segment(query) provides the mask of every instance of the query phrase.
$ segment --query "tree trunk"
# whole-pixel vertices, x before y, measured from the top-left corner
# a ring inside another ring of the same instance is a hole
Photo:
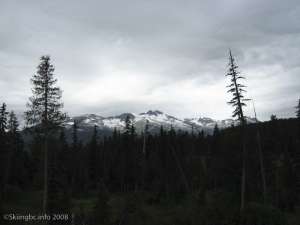
[[[141,163],[140,161],[141,167],[141,189],[143,190],[145,189],[146,177],[146,133],[144,133],[143,138],[142,154]]]
[[[7,191],[7,186],[10,176],[11,167],[12,155],[12,148],[11,150],[10,146],[7,146],[5,150],[3,151],[4,153],[5,163],[4,163],[5,165],[3,177],[3,190],[2,194],[3,200],[5,200],[5,196]]]
[[[240,212],[244,212],[243,211],[245,207],[245,202],[246,184],[246,171],[247,155],[246,142],[245,125],[245,121],[243,117],[241,122],[242,124],[241,130],[242,140],[242,169],[241,186],[241,197]]]
[[[45,134],[44,147],[44,185],[43,202],[43,212],[46,213],[47,213],[47,207],[48,201],[47,203],[48,197],[48,136],[49,135]]]
[[[263,196],[264,204],[266,204],[267,198],[267,192],[266,183],[265,172],[263,156],[261,142],[260,134],[258,130],[257,132],[257,138],[259,154],[260,167],[261,173],[262,182],[263,190]]]
[[[242,158],[243,156],[242,163],[242,171],[241,188],[241,200],[240,211],[242,212],[244,210],[245,206],[245,200],[246,184],[246,148],[244,140],[243,141],[243,147]]]

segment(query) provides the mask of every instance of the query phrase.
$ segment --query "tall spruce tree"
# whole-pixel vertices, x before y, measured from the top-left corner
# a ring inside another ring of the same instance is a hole
[[[6,182],[7,161],[8,151],[7,134],[7,119],[8,113],[6,109],[6,105],[7,104],[3,103],[0,109],[0,208],[4,195],[5,188]]]
[[[88,147],[88,171],[90,187],[93,189],[94,189],[97,187],[97,183],[99,178],[99,166],[98,166],[100,158],[99,155],[97,139],[97,127],[95,124],[93,134]]]
[[[75,151],[76,152],[78,148],[78,121],[76,120],[74,120],[72,130],[72,151]]]
[[[78,138],[78,123],[80,123],[76,120],[73,121],[72,132],[72,139],[71,148],[70,161],[71,181],[71,186],[72,194],[76,193],[78,192],[79,184],[79,180],[81,168],[81,162],[82,160],[80,144]]]
[[[298,138],[300,142],[300,98],[298,101],[298,105],[296,107],[296,116],[298,119]]]
[[[239,82],[241,81],[239,80],[245,79],[244,77],[240,75],[240,73],[237,69],[239,68],[238,67],[232,54],[230,50],[229,53],[229,67],[228,71],[226,75],[230,77],[230,85],[226,86],[229,88],[228,92],[233,94],[233,98],[227,103],[233,106],[234,110],[232,116],[233,117],[237,117],[239,120],[241,125],[241,129],[242,149],[243,149],[242,156],[242,166],[241,189],[241,201],[240,210],[244,211],[245,201],[246,179],[246,155],[247,157],[245,142],[245,136],[244,127],[246,123],[245,117],[244,114],[243,109],[246,105],[245,101],[250,100],[245,98],[243,93],[246,92],[244,88],[247,87]]]
[[[13,112],[15,111],[11,111],[9,114],[9,118],[7,128],[8,128],[8,132],[11,133],[16,133],[18,130],[19,124],[15,113]]]
[[[228,73],[225,75],[230,77],[230,85],[226,86],[229,88],[228,92],[233,94],[233,98],[227,103],[233,106],[234,110],[232,116],[233,117],[238,117],[238,118],[243,126],[246,122],[244,115],[243,109],[246,105],[245,101],[249,101],[250,100],[245,98],[243,93],[246,92],[244,88],[247,87],[239,82],[241,79],[245,79],[245,77],[241,76],[237,69],[238,69],[238,67],[232,54],[230,50],[229,53],[229,66]]]
[[[296,145],[298,149],[295,156],[294,162],[296,173],[297,174],[296,177],[298,196],[299,196],[298,198],[300,199],[300,150],[299,152],[300,146],[300,98],[298,101],[298,105],[296,107],[297,126],[297,138]]]
[[[296,107],[297,111],[296,112],[296,116],[299,120],[300,118],[300,98],[298,101],[298,105]]]
[[[127,115],[125,119],[125,125],[124,132],[125,136],[129,136],[129,135],[131,132],[132,123],[131,119],[129,115]]]
[[[256,135],[257,145],[259,157],[260,166],[260,170],[262,182],[262,186],[263,196],[264,204],[266,204],[267,200],[267,192],[266,175],[264,163],[264,160],[262,144],[260,130],[259,131],[259,126],[256,126]],[[258,124],[259,122],[257,118],[256,109],[255,110],[254,100],[252,100],[254,113],[255,119]]]
[[[6,109],[6,105],[7,104],[3,103],[0,109],[0,134],[3,135],[4,135],[5,131],[6,133],[7,125],[7,119],[8,113]]]
[[[9,114],[8,123],[7,128],[8,132],[9,149],[8,160],[7,164],[9,165],[7,169],[9,173],[8,175],[10,184],[22,188],[26,182],[26,172],[27,172],[24,167],[25,165],[25,154],[23,150],[23,140],[21,135],[18,129],[19,125],[17,118],[14,112],[12,110]]]
[[[139,167],[141,170],[141,183],[142,189],[144,189],[145,181],[146,172],[147,154],[148,149],[147,148],[147,142],[149,134],[149,121],[147,118],[146,123],[144,128],[144,132],[142,134],[143,140],[142,151],[140,155],[139,153],[138,164],[139,162]]]
[[[33,86],[32,90],[33,96],[29,98],[29,102],[27,104],[28,111],[25,112],[25,116],[26,120],[28,126],[34,127],[37,132],[42,134],[43,138],[44,145],[43,149],[44,161],[44,180],[43,184],[44,188],[43,203],[43,209],[45,213],[47,211],[48,189],[48,136],[62,124],[65,119],[66,115],[61,112],[63,105],[61,101],[61,92],[60,88],[56,86],[57,81],[54,77],[54,66],[50,62],[50,56],[45,55],[40,58],[40,63],[37,68],[37,73],[33,75],[33,77],[31,80]]]

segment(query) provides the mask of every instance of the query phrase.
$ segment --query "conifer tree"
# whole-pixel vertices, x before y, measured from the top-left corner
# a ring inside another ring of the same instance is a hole
[[[247,155],[246,151],[245,140],[244,127],[246,123],[245,117],[244,114],[243,109],[246,105],[245,101],[250,100],[245,98],[243,93],[246,92],[244,89],[246,86],[240,83],[241,78],[242,79],[246,79],[244,77],[239,74],[241,73],[237,71],[238,67],[233,56],[232,55],[231,51],[229,51],[229,67],[228,71],[226,75],[230,77],[230,85],[226,86],[229,88],[228,92],[233,94],[233,98],[227,103],[233,106],[234,110],[232,116],[233,117],[238,117],[239,120],[241,125],[241,135],[243,152],[242,153],[242,166],[241,189],[241,201],[240,210],[243,211],[244,209],[245,202],[246,176],[246,155]]]
[[[296,114],[298,126],[296,127],[298,128],[297,132],[297,141],[296,146],[298,146],[298,150],[295,156],[294,163],[297,176],[296,177],[296,181],[298,186],[297,191],[298,189],[298,196],[300,196],[300,150],[299,152],[300,146],[300,98],[298,101],[298,105],[296,107]],[[298,197],[299,198],[300,200],[300,197]]]
[[[78,121],[76,120],[74,120],[72,130],[72,150],[75,151],[77,150],[78,146]]]
[[[8,153],[7,132],[7,117],[8,113],[6,110],[6,105],[7,104],[3,103],[0,109],[0,203],[1,205],[4,195],[5,188],[6,182],[7,160]]]
[[[300,98],[298,101],[298,105],[296,107],[297,111],[296,112],[296,116],[299,120],[300,118]]]
[[[73,159],[73,155],[70,154],[72,154],[69,150],[69,146],[67,141],[64,129],[62,129],[59,136],[59,140],[58,157],[58,166],[61,167],[61,172],[64,178],[64,182],[63,180],[65,190],[66,189],[69,188],[69,187],[71,183],[71,162]]]
[[[267,200],[267,191],[266,176],[264,163],[264,159],[262,145],[261,136],[259,128],[259,126],[257,126],[256,129],[257,130],[256,135],[258,151],[259,154],[260,170],[262,182],[263,196],[264,204],[266,204]],[[257,123],[259,122],[257,118],[256,109],[255,110],[254,100],[252,100],[254,113],[255,119]]]
[[[133,123],[132,123],[130,127],[130,135],[133,139],[136,135],[136,129]]]
[[[209,152],[211,157],[212,162],[211,165],[212,176],[211,176],[208,178],[212,180],[212,184],[215,190],[217,187],[219,177],[217,177],[218,171],[221,165],[222,160],[224,159],[223,157],[219,157],[222,151],[221,150],[221,133],[219,128],[217,124],[216,124],[214,128],[213,134],[211,142],[211,147]],[[197,138],[199,138],[201,142],[200,142],[203,146],[204,138],[203,133]]]
[[[217,124],[216,123],[213,131],[213,137],[217,138],[218,136],[219,138],[220,132],[219,128]]]
[[[141,168],[141,182],[142,188],[144,188],[145,182],[146,169],[147,157],[148,153],[147,155],[148,148],[147,150],[147,141],[149,134],[149,120],[146,120],[146,122],[143,134],[143,142],[142,151],[140,155],[139,153],[139,168]]]
[[[131,134],[132,123],[131,119],[129,115],[127,115],[125,119],[125,125],[124,134],[127,136],[129,136],[130,132]]]
[[[4,135],[5,131],[6,133],[7,125],[7,119],[8,113],[6,109],[6,105],[7,104],[3,103],[0,109],[0,135]]]
[[[9,168],[8,166],[9,174],[9,183],[15,185],[16,185],[22,188],[22,184],[26,183],[25,178],[26,180],[26,172],[24,167],[25,159],[25,154],[23,150],[23,140],[20,133],[18,129],[19,125],[17,118],[14,112],[12,110],[9,114],[9,116],[7,128],[8,132],[9,148],[9,155],[8,160]]]
[[[297,111],[296,109],[296,116],[298,120],[298,139],[300,142],[300,98],[298,101],[298,105],[296,107]]]
[[[70,160],[71,181],[71,183],[72,193],[77,192],[78,188],[79,179],[81,172],[80,174],[81,166],[81,162],[82,158],[80,150],[80,144],[78,138],[78,121],[76,120],[73,121],[72,132],[71,152],[70,154],[71,154],[70,158],[74,160]]]
[[[44,145],[43,149],[44,167],[44,182],[43,209],[45,213],[47,211],[48,189],[48,136],[60,126],[61,126],[67,115],[61,112],[63,105],[60,100],[61,100],[61,92],[60,88],[56,86],[57,79],[54,78],[54,66],[50,62],[50,56],[42,56],[40,59],[40,63],[37,68],[37,73],[33,75],[33,77],[31,80],[33,86],[32,90],[33,96],[29,98],[29,101],[27,105],[28,109],[25,113],[26,122],[28,126],[32,126],[35,128],[37,128],[36,131],[42,134],[43,138]]]
[[[66,165],[66,161],[63,161],[62,148],[61,144],[57,138],[49,139],[49,149],[52,149],[51,154],[49,154],[48,173],[48,192],[47,211],[50,213],[68,213],[70,206],[70,200],[69,191],[66,183],[67,179],[65,167]],[[51,221],[50,224],[55,224],[55,221]]]
[[[277,120],[277,116],[274,114],[273,113],[270,117],[270,121],[274,121],[273,122]]]
[[[7,124],[8,132],[14,134],[18,131],[19,124],[15,113],[13,112],[15,111],[11,111],[9,115],[8,126]]]
[[[97,127],[95,124],[93,134],[90,142],[88,152],[89,152],[88,159],[88,164],[89,180],[91,187],[92,188],[96,188],[98,176],[99,174],[98,167],[99,169],[98,165],[100,158],[98,157],[99,155],[97,149],[98,151],[97,138]]]
[[[238,67],[235,62],[235,60],[233,56],[232,55],[231,51],[229,51],[229,69],[227,74],[225,75],[230,77],[230,80],[231,84],[227,86],[229,88],[228,92],[233,94],[233,98],[227,103],[234,107],[234,111],[233,112],[232,117],[238,117],[238,118],[243,126],[244,125],[246,121],[245,120],[243,109],[246,105],[245,101],[249,101],[250,100],[245,98],[243,93],[246,92],[244,89],[246,86],[240,83],[241,78],[242,79],[246,79],[242,75],[241,77],[240,72],[237,71]]]
[[[131,188],[133,187],[134,175],[136,173],[135,169],[136,165],[135,152],[134,141],[136,133],[135,132],[135,128],[133,124],[132,117],[131,119],[130,114],[127,114],[125,120],[125,125],[123,133],[123,140],[124,146],[120,156],[121,164],[122,168],[121,175],[121,181],[123,188],[123,190],[127,191]]]

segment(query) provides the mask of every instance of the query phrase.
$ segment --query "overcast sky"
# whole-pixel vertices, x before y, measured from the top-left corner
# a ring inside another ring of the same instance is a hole
[[[266,120],[274,113],[279,117],[294,117],[295,107],[300,96],[300,0],[279,1],[275,0],[210,0],[204,1],[196,0],[190,1],[178,0],[122,0],[118,1],[84,0],[19,1],[9,0],[0,0],[0,102],[7,102],[8,108],[22,113],[31,93],[30,79],[35,72],[41,55],[47,54],[51,56],[59,86],[63,89],[64,110],[71,115],[86,113],[94,113],[106,116],[126,112],[140,113],[152,109],[158,109],[172,115],[182,117],[208,116],[217,119],[231,118],[232,108],[225,103],[232,97],[225,91],[229,81],[225,76],[228,62],[228,48],[232,50],[242,74],[247,78],[245,82],[248,87],[247,97],[254,99],[259,119]],[[252,104],[246,110],[247,116],[253,116]]]

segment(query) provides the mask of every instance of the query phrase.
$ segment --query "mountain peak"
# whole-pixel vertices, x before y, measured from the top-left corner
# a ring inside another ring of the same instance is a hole
[[[170,129],[172,127],[176,130],[191,132],[194,130],[201,131],[208,133],[212,133],[216,123],[220,129],[222,129],[234,125],[238,125],[239,121],[234,119],[214,120],[210,118],[206,117],[188,118],[180,119],[162,112],[158,110],[149,110],[146,112],[138,114],[132,113],[123,113],[119,115],[115,116],[104,117],[94,114],[86,114],[79,116],[69,117],[65,123],[66,129],[71,130],[75,120],[78,122],[78,127],[80,127],[80,132],[83,133],[90,134],[93,132],[95,124],[98,128],[99,132],[106,135],[111,133],[113,129],[123,130],[125,126],[125,121],[128,116],[133,122],[136,129],[137,133],[143,132],[147,123],[148,123],[150,132],[158,132],[162,126],[166,129]],[[254,119],[246,117],[248,123],[254,123],[259,122]]]
[[[121,121],[125,121],[128,116],[131,120],[135,118],[135,115],[131,113],[123,113],[120,115],[115,117],[115,118],[119,118]]]
[[[143,115],[156,116],[163,114],[164,113],[158,110],[149,110],[145,113],[140,113],[140,115]]]

